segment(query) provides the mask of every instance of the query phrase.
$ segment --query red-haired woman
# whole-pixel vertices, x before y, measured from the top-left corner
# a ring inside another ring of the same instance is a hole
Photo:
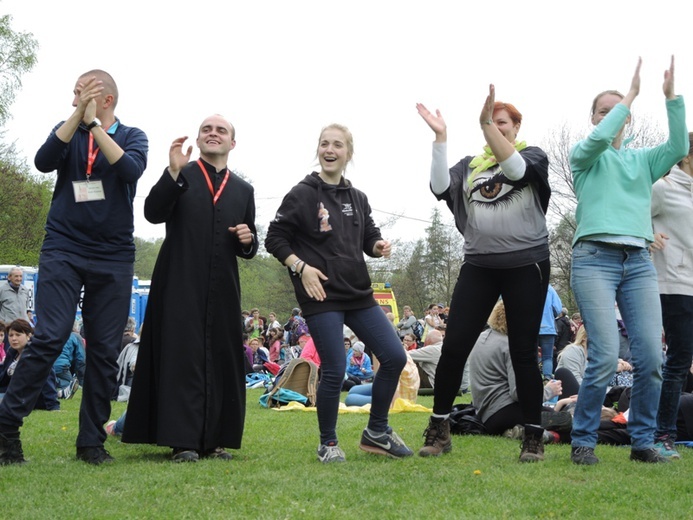
[[[453,214],[457,228],[464,235],[464,261],[453,293],[441,357],[436,370],[433,413],[424,434],[425,442],[418,454],[422,456],[436,456],[451,450],[449,414],[461,383],[465,363],[498,298],[503,297],[507,313],[509,350],[517,382],[518,399],[524,415],[524,437],[520,457],[522,463],[543,460],[543,431],[540,426],[543,385],[536,358],[537,339],[550,273],[548,239],[545,217],[550,195],[547,156],[541,149],[516,140],[523,117],[512,104],[495,102],[495,88],[491,85],[478,122],[486,144],[479,155],[465,157],[448,171],[446,143],[446,124],[439,110],[434,115],[421,104],[417,104],[418,112],[435,133],[430,185],[435,197],[445,201]]]

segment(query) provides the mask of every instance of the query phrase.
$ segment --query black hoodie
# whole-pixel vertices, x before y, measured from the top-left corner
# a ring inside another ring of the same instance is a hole
[[[310,266],[318,269],[329,278],[323,284],[327,298],[320,303],[307,295],[298,276],[292,276],[296,297],[304,315],[339,310],[350,310],[376,306],[363,252],[372,257],[375,243],[383,238],[371,217],[371,210],[366,195],[353,187],[349,181],[343,178],[338,185],[327,184],[319,177],[318,173],[314,172],[307,176],[285,196],[268,230],[265,244],[266,250],[283,263],[293,253]]]

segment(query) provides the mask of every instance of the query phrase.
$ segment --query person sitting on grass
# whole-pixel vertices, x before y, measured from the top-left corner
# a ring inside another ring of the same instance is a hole
[[[300,353],[299,357],[311,361],[320,369],[321,361],[313,340],[310,336],[303,336],[298,340],[303,343],[303,347]]]
[[[269,351],[263,345],[262,337],[250,338],[248,345],[252,349],[253,353],[253,372],[264,372],[265,370],[264,363],[269,362]]]
[[[5,344],[6,326],[4,322],[0,321],[0,365],[1,367],[4,363],[6,353],[5,350]]]
[[[1,402],[9,386],[16,369],[21,360],[26,346],[34,332],[28,321],[23,319],[18,319],[11,322],[7,327],[7,332],[10,348],[7,350],[4,364],[0,369],[0,400]],[[56,377],[52,367],[50,372],[34,406],[34,410],[42,410],[55,411],[60,409],[57,391],[55,385]]]
[[[406,364],[400,375],[399,382],[391,404],[391,409],[398,397],[414,403],[416,402],[420,381],[418,369],[415,363],[405,348],[407,359]],[[345,400],[346,406],[362,406],[371,403],[372,395],[372,382],[353,386],[349,391]]]
[[[347,356],[347,364],[346,371],[347,375],[356,378],[362,383],[367,383],[373,380],[374,374],[370,357],[365,352],[365,346],[363,342],[358,341],[353,344],[351,351]]]
[[[481,333],[469,356],[470,374],[470,385],[472,389],[472,399],[477,411],[477,415],[490,435],[503,435],[505,431],[519,425],[525,424],[523,411],[518,400],[515,374],[512,364],[508,342],[505,306],[502,300],[496,303],[488,319],[489,328]],[[561,381],[550,380],[544,387],[543,400],[547,401],[561,393]],[[542,434],[544,442],[553,440],[555,436]],[[522,439],[524,435],[524,427],[522,426],[521,434],[517,438]]]
[[[443,336],[442,332],[436,330],[432,330],[427,334],[423,348],[408,351],[410,355],[415,362],[419,371],[421,383],[420,388],[433,388],[435,384],[435,375],[442,350]]]
[[[73,325],[73,329],[58,358],[55,362],[53,366],[56,376],[56,385],[59,399],[68,399],[72,398],[77,390],[83,382],[86,365],[86,361],[83,338],[78,334],[80,323],[76,320]]]

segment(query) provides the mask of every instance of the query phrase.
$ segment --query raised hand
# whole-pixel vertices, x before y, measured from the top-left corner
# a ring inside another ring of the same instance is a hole
[[[492,121],[493,117],[495,100],[495,87],[492,83],[489,86],[489,94],[486,99],[483,106],[480,116],[480,124],[488,124],[488,121]]]
[[[86,83],[78,83],[76,90],[76,109],[78,113],[82,114],[82,121],[86,124],[91,123],[96,116],[96,99],[102,92],[104,88],[102,84],[103,82],[95,77],[91,77]]]
[[[446,141],[447,133],[447,127],[440,111],[437,109],[435,115],[428,110],[423,104],[417,102],[416,107],[419,114],[436,134],[436,141],[441,142]]]
[[[672,55],[669,69],[664,71],[664,75],[663,92],[667,99],[674,99],[676,96],[674,90],[674,56]]]
[[[192,152],[192,146],[189,146],[186,153],[183,153],[182,147],[184,142],[189,138],[185,136],[175,139],[172,143],[169,152],[169,172],[175,181],[176,180],[181,169],[189,162]]]

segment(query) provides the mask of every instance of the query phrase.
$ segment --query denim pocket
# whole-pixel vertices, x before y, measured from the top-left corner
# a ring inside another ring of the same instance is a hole
[[[601,252],[601,248],[589,242],[579,242],[573,249],[572,257],[573,261],[587,259],[597,258]]]

